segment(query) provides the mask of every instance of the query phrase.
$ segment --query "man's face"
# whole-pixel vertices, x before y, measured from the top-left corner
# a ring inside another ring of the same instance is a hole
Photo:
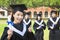
[[[53,18],[57,16],[55,13],[52,13],[52,16]]]

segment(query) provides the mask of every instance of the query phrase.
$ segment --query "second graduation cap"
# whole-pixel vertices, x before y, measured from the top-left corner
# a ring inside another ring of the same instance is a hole
[[[25,12],[23,11],[28,9],[27,8],[24,4],[17,4],[15,5],[10,5],[10,6],[13,10],[14,12],[18,11]]]
[[[41,17],[43,15],[40,13],[36,15],[39,16]]]
[[[29,12],[25,13],[25,15],[30,15],[31,13],[32,12]]]

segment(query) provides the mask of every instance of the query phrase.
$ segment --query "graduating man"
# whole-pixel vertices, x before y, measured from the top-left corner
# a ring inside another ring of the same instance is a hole
[[[26,10],[27,9],[25,5],[23,4],[18,5],[20,4],[16,5],[9,5],[11,6],[13,10],[11,20],[13,23],[8,25],[8,27],[5,27],[4,31],[2,35],[1,40],[27,40],[27,28],[24,22],[23,23],[24,10]]]
[[[30,16],[31,12],[29,12],[25,13],[25,15],[23,21],[26,25],[27,27],[27,39],[30,40],[34,40],[34,35],[32,31],[31,25],[31,21]]]
[[[25,13],[23,21],[27,26],[27,30],[31,25],[31,21],[30,16],[30,12],[26,12],[28,13]]]
[[[57,11],[52,10],[51,12],[51,16],[48,21],[47,23],[48,27],[49,31],[50,29],[49,36],[49,40],[60,40],[60,33],[59,29],[60,25],[60,20],[58,16],[57,18]]]
[[[42,31],[46,29],[46,25],[44,21],[42,19],[42,14],[37,14],[37,17],[34,23],[33,27],[35,31],[35,36],[36,40],[44,40],[43,36],[44,38],[44,31]]]

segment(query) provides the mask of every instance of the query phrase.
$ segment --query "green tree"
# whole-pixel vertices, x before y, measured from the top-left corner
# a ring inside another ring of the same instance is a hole
[[[0,0],[0,6],[4,6],[7,7],[11,4],[24,4],[28,7],[32,7],[43,6],[54,6],[55,5],[60,6],[60,0]]]

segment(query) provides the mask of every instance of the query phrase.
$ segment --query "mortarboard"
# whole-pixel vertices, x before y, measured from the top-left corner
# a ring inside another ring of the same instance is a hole
[[[25,13],[25,15],[30,15],[31,13],[32,12],[29,12]]]
[[[15,5],[10,5],[10,6],[13,10],[14,13],[17,11],[25,12],[23,11],[28,9],[27,8],[24,4],[17,4]]]
[[[43,15],[40,13],[36,15],[39,16],[41,17]]]

